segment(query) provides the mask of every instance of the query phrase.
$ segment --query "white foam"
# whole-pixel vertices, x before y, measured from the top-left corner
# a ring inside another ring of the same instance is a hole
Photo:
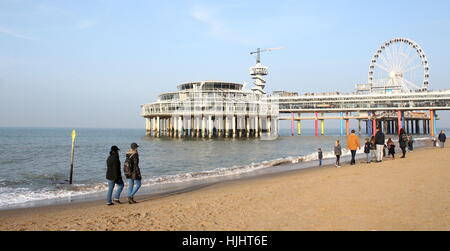
[[[64,190],[57,190],[43,189],[34,191],[27,188],[4,188],[4,187],[0,189],[0,207],[9,207],[15,205],[52,199],[68,199],[73,196],[87,195],[97,191],[99,190],[86,190],[82,189],[78,191]]]

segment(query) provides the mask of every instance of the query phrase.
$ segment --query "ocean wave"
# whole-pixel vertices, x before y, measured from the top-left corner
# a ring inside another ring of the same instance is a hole
[[[83,188],[78,191],[68,190],[41,189],[37,190],[32,190],[29,188],[18,188],[0,187],[0,208],[11,207],[26,203],[30,203],[40,201],[56,199],[69,199],[73,196],[88,195],[94,192],[94,191],[87,189],[87,190]]]

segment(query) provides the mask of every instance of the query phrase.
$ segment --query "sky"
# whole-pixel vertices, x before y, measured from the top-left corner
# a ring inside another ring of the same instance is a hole
[[[386,1],[334,0],[312,1],[272,1],[230,0],[226,1],[174,0],[169,1],[57,0],[0,0],[0,127],[127,128],[145,128],[145,121],[140,116],[140,105],[156,101],[158,94],[175,90],[178,84],[191,81],[218,80],[252,84],[248,70],[256,61],[249,53],[257,48],[285,47],[286,49],[263,54],[262,63],[269,67],[270,74],[267,78],[267,91],[324,92],[330,91],[353,92],[356,84],[367,83],[368,69],[372,56],[380,45],[391,38],[402,37],[410,38],[422,46],[430,62],[430,89],[449,89],[450,72],[448,68],[450,55],[450,0],[418,1],[412,0]],[[439,122],[442,127],[450,127],[450,113],[441,113],[443,119]]]

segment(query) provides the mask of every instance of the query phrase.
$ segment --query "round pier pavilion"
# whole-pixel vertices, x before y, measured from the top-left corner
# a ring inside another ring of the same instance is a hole
[[[201,82],[184,83],[178,86],[178,91],[160,94],[157,102],[140,106],[142,115],[146,120],[146,136],[164,137],[201,137],[205,138],[230,137],[260,137],[264,135],[273,136],[278,136],[278,121],[279,111],[278,104],[269,100],[261,93],[245,89],[243,84],[215,81],[205,81]]]

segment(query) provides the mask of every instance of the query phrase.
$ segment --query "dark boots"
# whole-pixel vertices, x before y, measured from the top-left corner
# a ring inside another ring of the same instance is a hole
[[[128,197],[128,203],[130,204],[134,204],[139,203],[135,201],[133,197]]]

